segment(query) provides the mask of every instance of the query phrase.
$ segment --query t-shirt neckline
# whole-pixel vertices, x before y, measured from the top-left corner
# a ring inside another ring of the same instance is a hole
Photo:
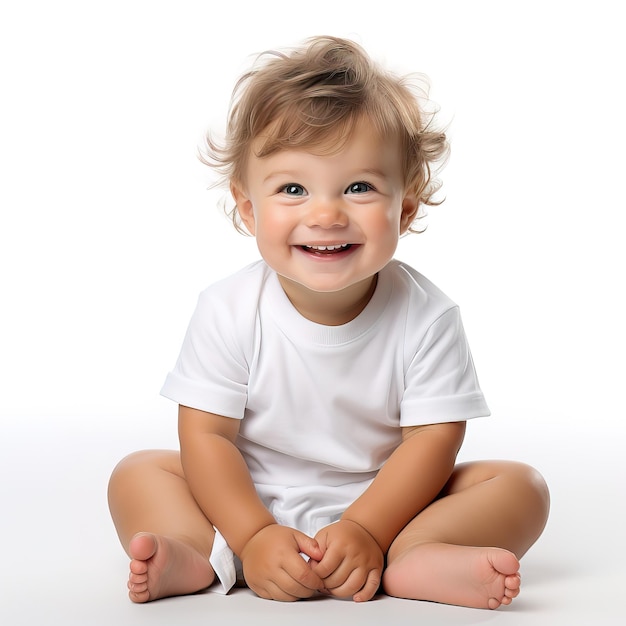
[[[361,337],[372,329],[384,311],[390,298],[392,290],[392,278],[387,266],[379,272],[375,291],[367,305],[357,317],[343,325],[335,326],[330,326],[317,323],[306,318],[294,307],[281,286],[277,274],[271,268],[266,284],[266,308],[284,333],[296,337],[298,342],[328,346],[339,345],[353,341]]]

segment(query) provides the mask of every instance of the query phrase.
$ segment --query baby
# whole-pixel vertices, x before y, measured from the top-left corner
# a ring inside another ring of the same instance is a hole
[[[424,276],[394,257],[400,236],[411,231],[423,205],[433,204],[438,182],[432,175],[447,153],[446,135],[436,130],[407,81],[381,69],[353,41],[317,36],[291,52],[266,54],[236,85],[224,144],[209,139],[206,159],[230,184],[235,224],[255,237],[262,259],[203,291],[175,365],[161,392],[179,405],[180,451],[143,451],[127,457],[115,468],[109,486],[110,509],[122,544],[130,557],[130,600],[144,602],[209,588],[224,593],[240,582],[263,598],[290,601],[322,594],[364,602],[381,592],[398,597],[493,609],[510,603],[520,592],[519,560],[544,530],[549,508],[548,487],[535,469],[519,463],[498,460],[455,464],[468,419],[488,415],[457,306]]]

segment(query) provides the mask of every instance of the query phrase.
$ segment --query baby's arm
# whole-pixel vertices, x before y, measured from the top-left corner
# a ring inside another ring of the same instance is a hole
[[[241,421],[186,407],[179,406],[179,436],[181,448],[181,459],[186,478],[192,493],[205,515],[222,534],[233,551],[241,558],[247,584],[260,596],[273,599],[287,600],[311,596],[324,585],[301,557],[300,551],[315,559],[320,559],[322,554],[315,540],[293,529],[278,525],[258,496],[244,460],[235,444]]]
[[[465,421],[407,428],[403,428],[403,441],[386,462],[370,486],[346,511],[340,521],[321,530],[316,537],[325,553],[320,563],[314,564],[313,569],[323,579],[333,595],[351,596],[358,601],[368,601],[376,593],[382,570],[382,558],[401,529],[436,497],[450,477],[465,433]]]

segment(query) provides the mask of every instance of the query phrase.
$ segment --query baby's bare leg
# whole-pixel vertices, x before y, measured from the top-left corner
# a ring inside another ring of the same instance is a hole
[[[168,596],[189,594],[208,587],[214,580],[215,576],[209,561],[214,535],[214,528],[199,508],[187,485],[178,453],[166,451],[146,451],[131,455],[120,462],[113,472],[109,485],[109,507],[122,545],[131,558],[129,580],[129,598],[135,602],[145,602]]]
[[[530,467],[516,463],[491,461],[462,464],[457,467],[441,496],[419,514],[398,536],[388,552],[388,565],[383,577],[384,589],[389,595],[480,608],[496,608],[502,604],[510,604],[520,591],[519,559],[539,537],[547,520],[549,505],[548,489],[540,475]]]

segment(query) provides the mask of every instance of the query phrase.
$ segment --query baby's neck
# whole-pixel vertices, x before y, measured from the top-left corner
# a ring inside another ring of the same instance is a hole
[[[329,326],[339,326],[354,320],[365,308],[371,299],[376,289],[378,275],[377,274],[368,279],[337,292],[314,292],[301,285],[279,275],[279,281],[291,303],[302,316],[316,323]]]

